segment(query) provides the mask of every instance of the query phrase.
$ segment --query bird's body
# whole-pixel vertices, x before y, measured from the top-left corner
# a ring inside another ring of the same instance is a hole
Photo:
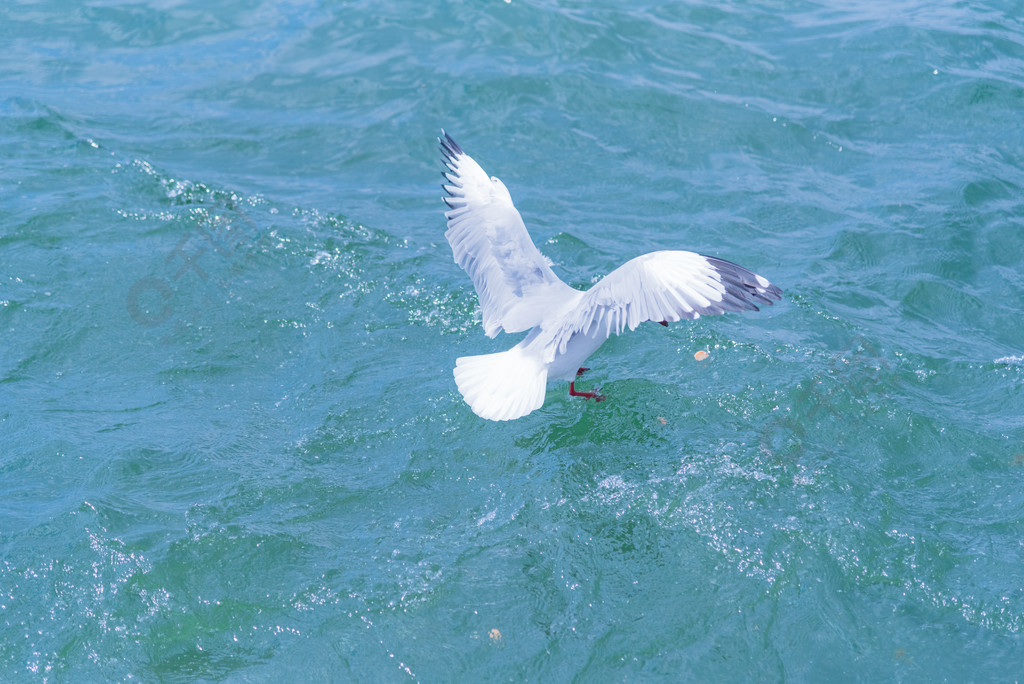
[[[585,369],[580,366],[611,335],[634,329],[644,321],[666,322],[733,311],[757,310],[756,303],[769,303],[781,297],[781,290],[762,277],[731,262],[686,251],[656,251],[630,260],[584,292],[564,284],[551,269],[551,263],[534,245],[503,183],[487,173],[445,132],[440,140],[446,163],[447,238],[452,247],[455,261],[471,276],[480,301],[485,333],[492,338],[499,332],[529,332],[521,342],[507,351],[457,359],[454,375],[461,394],[477,415],[492,420],[511,420],[525,415],[543,405],[548,380],[572,380]],[[591,392],[579,393],[570,383],[570,394],[599,400],[604,398]]]

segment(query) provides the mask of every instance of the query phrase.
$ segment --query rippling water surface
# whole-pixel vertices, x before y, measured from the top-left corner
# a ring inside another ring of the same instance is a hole
[[[23,681],[450,681],[1018,681],[1024,656],[1024,29],[1017,2],[638,3],[493,0],[474,2],[50,2],[0,8],[0,587],[0,679]],[[761,313],[642,328],[601,348],[586,379],[610,396],[601,405],[573,400],[552,383],[544,408],[512,424],[482,421],[460,400],[450,372],[456,357],[511,347],[519,336],[484,337],[474,291],[444,241],[437,136],[442,126],[509,188],[537,242],[567,282],[584,288],[628,258],[653,249],[692,249],[746,264],[785,289],[784,301]]]

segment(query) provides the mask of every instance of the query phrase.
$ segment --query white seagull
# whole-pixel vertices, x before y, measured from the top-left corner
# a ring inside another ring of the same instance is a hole
[[[543,405],[548,380],[569,380],[569,395],[604,400],[603,394],[576,391],[573,380],[587,369],[581,365],[612,334],[635,329],[642,321],[667,322],[759,308],[754,302],[771,305],[783,292],[765,278],[731,262],[687,251],[658,251],[639,256],[623,264],[585,292],[573,288],[561,281],[551,269],[552,262],[536,248],[503,182],[485,172],[444,130],[439,141],[447,168],[444,200],[448,206],[446,236],[452,248],[455,260],[471,277],[481,305],[484,332],[493,339],[501,329],[509,333],[531,331],[519,344],[504,352],[457,358],[454,376],[461,395],[477,416],[501,422],[525,416]]]

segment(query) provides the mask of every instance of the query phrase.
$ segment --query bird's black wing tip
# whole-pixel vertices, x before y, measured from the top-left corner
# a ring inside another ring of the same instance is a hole
[[[442,128],[441,130],[442,136],[438,138],[438,142],[441,144],[442,148],[446,155],[454,157],[454,156],[464,154],[464,152],[459,144]]]
[[[763,304],[774,305],[774,300],[782,300],[783,290],[769,281],[767,287],[761,285],[757,278],[763,278],[746,268],[735,263],[720,258],[701,254],[709,264],[735,286],[739,287],[750,299],[745,301],[753,300]],[[759,310],[755,305],[754,310]]]

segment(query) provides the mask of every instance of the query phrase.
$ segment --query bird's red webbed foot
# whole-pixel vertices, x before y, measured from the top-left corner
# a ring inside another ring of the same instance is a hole
[[[582,397],[588,400],[592,398],[597,402],[603,401],[607,396],[597,393],[596,391],[592,392],[579,392],[575,390],[574,381],[570,382],[569,392],[570,396]],[[582,374],[591,369],[580,367],[577,372],[577,377],[581,376]]]

